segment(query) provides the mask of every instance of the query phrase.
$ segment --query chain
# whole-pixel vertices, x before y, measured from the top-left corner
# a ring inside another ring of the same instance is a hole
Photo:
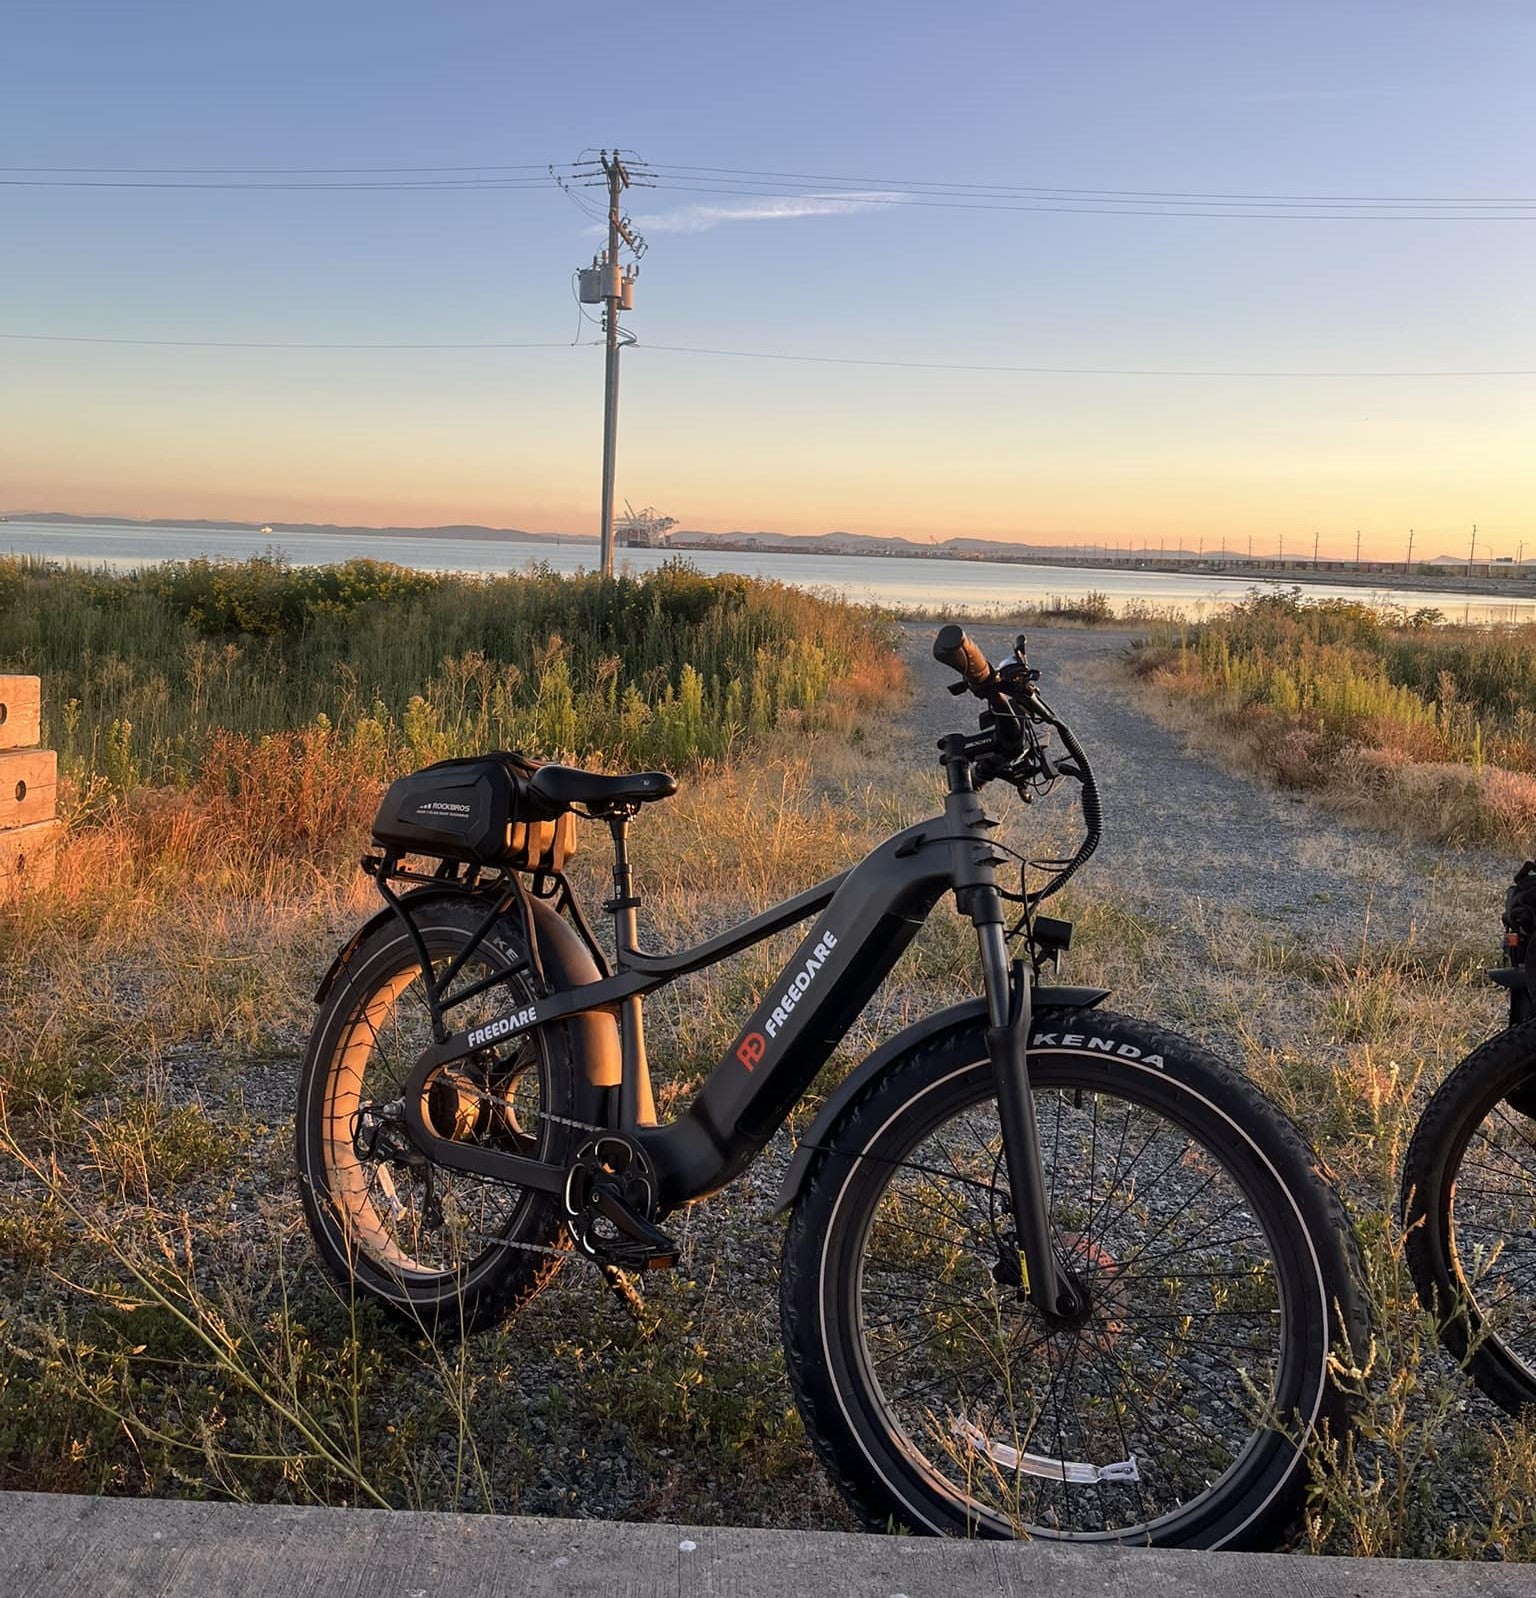
[[[473,1083],[466,1083],[481,1101],[519,1118],[536,1119],[591,1134],[603,1134],[611,1129],[539,1109],[521,1106]],[[505,1238],[494,1238],[487,1241],[486,1247],[514,1250],[563,1259],[573,1257],[590,1260],[589,1256],[574,1247],[563,1248]],[[505,1187],[520,1187],[515,1183],[496,1183]],[[481,1178],[495,1183],[496,1178]],[[462,1079],[455,1078],[456,1088]]]
[[[612,1129],[557,1115],[552,1112],[518,1106],[512,1101],[500,1097],[483,1088],[470,1084],[482,1101],[516,1116],[542,1120],[574,1129],[596,1134],[604,1134]]]

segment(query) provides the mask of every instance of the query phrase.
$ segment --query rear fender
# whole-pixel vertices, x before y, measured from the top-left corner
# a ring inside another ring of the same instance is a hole
[[[851,1071],[828,1098],[806,1134],[799,1140],[778,1196],[775,1212],[785,1212],[795,1201],[813,1159],[825,1145],[841,1115],[866,1086],[903,1055],[938,1038],[974,1029],[985,1029],[988,1024],[987,1000],[979,997],[920,1020],[886,1042]],[[1033,990],[1034,1012],[1083,1010],[1098,1006],[1108,995],[1108,990],[1087,987],[1041,986]]]
[[[572,928],[545,901],[529,898],[542,967],[552,989],[566,990],[599,980],[600,974],[590,951]],[[558,1024],[589,1086],[596,1089],[617,1088],[622,1072],[618,1024],[615,1012],[600,1010],[579,1013]],[[387,906],[358,928],[330,965],[315,994],[316,1003],[324,1002],[362,941],[375,930],[396,920],[395,912]],[[427,901],[468,898],[460,889],[427,887],[403,897],[402,904],[417,908]]]

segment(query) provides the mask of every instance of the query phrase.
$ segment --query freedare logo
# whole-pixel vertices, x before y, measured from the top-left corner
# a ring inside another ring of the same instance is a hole
[[[531,1026],[537,1020],[536,1007],[530,1006],[516,1012],[499,1018],[469,1032],[465,1041],[472,1048],[481,1048]]]
[[[774,1038],[785,1024],[799,1001],[811,986],[837,943],[837,936],[828,930],[815,944],[809,958],[789,984],[764,1024],[765,1033],[756,1031],[746,1034],[737,1047],[735,1054],[747,1071],[753,1071],[765,1056],[768,1038]]]
[[[769,1038],[773,1038],[786,1023],[799,1001],[809,989],[837,943],[836,935],[829,931],[815,944],[809,959],[790,983],[766,1021],[764,1028]]]

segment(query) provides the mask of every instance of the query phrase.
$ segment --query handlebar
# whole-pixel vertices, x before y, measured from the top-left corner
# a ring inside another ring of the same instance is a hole
[[[1055,872],[1044,887],[1032,892],[1020,884],[1027,917],[1035,905],[1059,891],[1094,852],[1102,835],[1102,806],[1087,755],[1069,728],[1040,696],[1036,684],[1040,674],[1028,665],[1023,635],[1016,640],[1013,659],[996,669],[960,626],[951,623],[940,630],[933,645],[934,659],[959,673],[963,681],[950,685],[953,693],[971,692],[989,703],[981,718],[983,733],[973,740],[957,735],[941,742],[945,761],[959,757],[973,762],[978,783],[997,776],[1008,782],[1027,800],[1036,782],[1066,775],[1078,781],[1085,837],[1070,860],[1045,863]],[[1049,760],[1030,724],[1056,728],[1067,752],[1067,759]]]
[[[979,647],[971,640],[959,625],[949,624],[940,629],[933,646],[933,655],[938,662],[958,672],[974,692],[985,692],[994,677],[994,670]]]

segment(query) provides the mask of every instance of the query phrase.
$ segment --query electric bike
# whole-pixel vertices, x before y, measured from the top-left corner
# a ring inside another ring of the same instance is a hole
[[[299,1093],[297,1148],[305,1209],[321,1258],[337,1276],[429,1331],[474,1331],[517,1309],[573,1254],[618,1282],[678,1259],[670,1218],[738,1176],[769,1142],[935,907],[949,894],[977,940],[981,991],[894,1036],[841,1081],[801,1137],[782,1184],[781,1326],[789,1375],[811,1444],[857,1513],[871,1528],[1214,1547],[1268,1546],[1300,1508],[1313,1437],[1348,1425],[1348,1405],[1331,1372],[1364,1335],[1355,1244],[1342,1207],[1296,1127],[1229,1066],[1177,1034],[1103,1009],[1105,990],[1052,981],[1071,926],[1039,909],[1085,863],[1101,836],[1101,805],[1086,752],[1042,697],[1023,640],[995,667],[957,626],[944,627],[933,653],[982,704],[978,728],[942,739],[945,805],[841,873],[690,949],[643,950],[627,838],[634,816],[676,791],[666,773],[607,775],[505,755],[444,763],[396,782],[381,809],[368,869],[386,906],[348,942],[324,979]],[[663,1124],[654,1110],[641,1010],[645,994],[806,921],[811,925],[691,1100]],[[996,783],[1030,798],[1060,782],[1078,783],[1085,837],[1072,857],[1029,862],[999,841],[981,791]],[[607,826],[613,845],[612,960],[595,935],[564,870],[578,815]]]

